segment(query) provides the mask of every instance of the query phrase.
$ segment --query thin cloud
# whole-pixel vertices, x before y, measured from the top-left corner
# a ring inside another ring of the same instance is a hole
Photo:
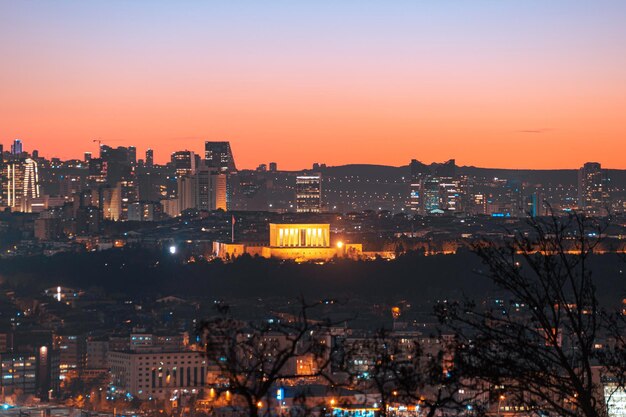
[[[519,133],[538,134],[544,133],[554,130],[550,128],[543,128],[539,129],[528,129],[516,131]]]

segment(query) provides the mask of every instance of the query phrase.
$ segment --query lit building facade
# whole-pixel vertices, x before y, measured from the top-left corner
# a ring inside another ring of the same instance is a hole
[[[178,189],[177,196],[179,212],[189,209],[195,209],[208,211],[219,210],[228,210],[227,176],[213,169],[202,167],[195,174],[181,177],[178,178]]]
[[[321,185],[322,181],[321,174],[316,174],[312,175],[304,175],[296,177],[296,210],[300,213],[317,213],[321,212],[322,204],[322,187]]]
[[[208,167],[215,168],[219,171],[225,173],[231,173],[236,171],[235,163],[229,141],[205,141],[205,162]]]
[[[330,247],[330,224],[270,224],[270,247],[281,248],[304,247]]]
[[[2,169],[2,203],[5,207],[9,207],[14,210],[26,212],[30,211],[28,205],[29,199],[39,198],[40,192],[38,166],[37,162],[27,157],[26,159],[17,161],[12,161],[5,164]]]
[[[578,178],[578,209],[586,214],[594,216],[607,215],[610,204],[609,184],[609,180],[605,170],[603,170],[600,163],[593,162],[589,162],[579,169]]]
[[[154,352],[108,351],[108,360],[111,376],[111,382],[117,390],[121,390],[141,399],[169,399],[185,393],[198,393],[207,383],[207,376],[211,370],[201,352],[192,351]]]
[[[172,153],[171,158],[171,162],[173,166],[178,177],[189,175],[195,172],[196,168],[196,157],[194,152],[185,150],[186,151],[179,151]]]
[[[241,243],[213,242],[213,255],[226,259],[232,259],[245,254],[267,258],[290,259],[299,261],[322,260],[327,260],[337,257],[345,257],[358,258],[363,253],[361,244],[351,243],[345,243],[338,241],[331,244],[330,224],[279,224],[269,223],[270,233],[268,246],[248,245]]]
[[[5,395],[10,394],[16,391],[33,394],[36,392],[37,384],[37,359],[35,354],[13,353],[6,353],[0,353],[0,389]]]

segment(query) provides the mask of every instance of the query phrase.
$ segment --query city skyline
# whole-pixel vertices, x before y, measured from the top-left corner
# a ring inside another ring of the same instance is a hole
[[[164,2],[88,3],[4,2],[0,7],[0,35],[9,41],[0,46],[6,64],[0,72],[0,140],[6,144],[18,137],[44,155],[80,159],[85,151],[97,152],[96,138],[112,146],[133,144],[142,152],[149,147],[155,150],[155,162],[164,163],[174,151],[187,148],[201,154],[204,140],[230,141],[242,167],[251,168],[275,160],[282,169],[299,169],[320,161],[335,166],[354,162],[402,166],[410,155],[428,163],[455,157],[460,165],[511,168],[575,168],[592,159],[610,168],[625,168],[624,159],[626,127],[621,122],[626,94],[622,75],[626,66],[623,40],[626,30],[620,22],[626,8],[624,2],[604,1],[603,5],[564,1],[503,4],[481,1],[461,4],[444,1],[388,4],[381,2],[325,4],[293,3],[184,4],[181,8]]]
[[[13,147],[16,141],[23,148],[19,153],[30,154],[34,151],[37,155],[50,160],[56,158],[62,161],[79,161],[88,162],[87,155],[91,158],[97,158],[100,154],[100,147],[105,146],[115,149],[119,147],[124,148],[133,148],[137,153],[137,160],[145,162],[150,154],[150,165],[168,165],[177,154],[190,152],[205,162],[201,156],[205,155],[205,143],[232,143],[228,141],[201,141],[203,146],[184,146],[180,149],[174,151],[161,158],[155,155],[155,149],[150,147],[144,149],[138,148],[131,144],[116,141],[109,145],[103,140],[95,139],[90,142],[102,142],[96,145],[95,151],[85,151],[76,155],[65,158],[59,157],[54,154],[47,155],[41,153],[40,149],[32,148],[19,137],[6,142],[0,140],[0,148],[4,148],[6,152],[13,152]],[[275,170],[295,172],[300,171],[316,171],[315,166],[336,167],[355,165],[387,166],[396,168],[409,167],[412,160],[427,165],[444,164],[458,159],[449,156],[438,160],[423,160],[414,158],[409,154],[409,160],[402,160],[395,164],[369,163],[358,161],[347,162],[334,165],[326,163],[324,159],[311,161],[302,166],[295,166],[287,168],[274,160],[253,162],[248,166],[244,166],[235,170],[258,170],[263,166],[266,170],[269,165],[276,166]],[[592,162],[601,164],[605,170],[626,170],[625,168],[606,166],[602,160],[593,161],[583,158],[582,162],[576,166],[550,167],[531,168],[527,167],[484,166],[469,164],[455,164],[459,167],[477,168],[482,169],[534,171],[564,171],[579,170],[581,165]],[[245,156],[240,160],[246,160]]]
[[[0,0],[0,315],[0,416],[208,417],[626,417],[626,123],[626,0],[392,0],[238,0],[234,1],[162,0]]]

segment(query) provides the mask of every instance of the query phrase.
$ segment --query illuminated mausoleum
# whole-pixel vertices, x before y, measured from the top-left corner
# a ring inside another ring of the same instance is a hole
[[[362,244],[345,244],[341,241],[331,242],[330,229],[330,224],[281,224],[269,223],[269,241],[267,246],[256,246],[239,243],[214,242],[213,249],[215,256],[232,259],[245,253],[253,256],[257,255],[268,258],[291,259],[300,261],[317,260],[327,260],[337,257],[359,257],[362,252]]]
[[[270,223],[270,233],[269,246],[275,248],[319,248],[330,247],[330,224],[276,224]]]

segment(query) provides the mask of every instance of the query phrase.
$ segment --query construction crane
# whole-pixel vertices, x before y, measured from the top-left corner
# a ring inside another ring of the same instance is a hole
[[[92,142],[97,142],[100,148],[102,145],[103,140],[100,139],[102,138],[97,138],[99,139],[93,139]],[[118,142],[122,140],[117,140],[113,139],[115,140],[107,140],[107,142]]]

